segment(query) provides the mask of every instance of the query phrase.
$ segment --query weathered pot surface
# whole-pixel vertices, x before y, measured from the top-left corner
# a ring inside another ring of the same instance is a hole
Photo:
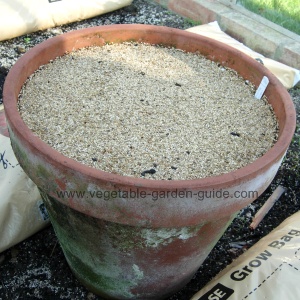
[[[288,93],[277,79],[265,68],[253,59],[230,47],[202,36],[176,29],[145,25],[110,25],[79,30],[50,39],[35,47],[22,56],[8,74],[4,87],[3,99],[13,149],[20,164],[32,180],[38,185],[48,210],[57,235],[70,267],[81,282],[94,292],[108,298],[117,299],[157,299],[167,297],[187,283],[199,267],[237,212],[252,201],[265,190],[275,176],[291,140],[295,129],[295,110]],[[18,95],[22,86],[28,77],[42,65],[69,51],[93,45],[103,45],[108,42],[118,43],[125,41],[134,41],[171,46],[192,52],[198,51],[207,57],[235,70],[246,79],[258,86],[263,76],[267,76],[270,82],[265,93],[278,119],[279,125],[279,138],[275,145],[263,156],[245,167],[223,175],[194,180],[161,181],[127,177],[100,171],[81,164],[62,155],[35,136],[24,123],[19,114],[17,107]],[[84,198],[71,192],[65,197],[57,196],[60,191],[65,192],[85,191]],[[237,197],[236,192],[253,192],[251,197]],[[105,192],[107,197],[97,197],[95,192]],[[202,195],[206,192],[219,191],[218,195]],[[221,198],[222,191],[228,192],[229,197]],[[160,193],[165,193],[160,199],[153,199]],[[128,192],[129,197],[123,197],[120,192]]]

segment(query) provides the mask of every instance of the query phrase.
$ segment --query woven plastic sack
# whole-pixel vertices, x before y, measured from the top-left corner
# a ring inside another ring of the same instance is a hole
[[[193,27],[186,30],[195,33],[217,40],[241,51],[254,59],[256,59],[272,72],[287,89],[294,87],[300,80],[300,71],[296,69],[281,63],[265,57],[262,55],[254,51],[238,41],[228,35],[221,30],[216,20],[210,23]]]
[[[3,105],[0,105],[0,252],[22,241],[31,235],[35,233],[49,224],[49,219],[37,187],[24,172],[20,166],[12,150],[10,140],[6,126]]]
[[[0,0],[0,41],[12,38],[32,32],[42,30],[60,25],[82,20],[113,11],[131,4],[133,0],[51,0]]]

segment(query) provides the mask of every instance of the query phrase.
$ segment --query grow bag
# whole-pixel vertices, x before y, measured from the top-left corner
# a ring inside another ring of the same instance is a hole
[[[187,31],[199,34],[217,40],[238,50],[257,60],[261,63],[272,72],[287,89],[294,87],[300,80],[300,70],[293,68],[269,58],[267,58],[251,49],[233,38],[222,31],[219,26],[217,21],[215,21],[210,23],[198,26],[187,29]]]
[[[0,253],[10,247],[14,245],[40,230],[49,224],[49,219],[37,187],[21,168],[15,156],[11,147],[11,143],[9,138],[3,109],[3,105],[0,105]]]
[[[0,41],[12,38],[35,31],[42,30],[60,25],[93,17],[102,14],[110,12],[131,4],[132,0],[59,0],[0,0]]]
[[[270,299],[274,300],[289,299],[298,299],[300,292],[299,282],[300,270],[300,212],[297,212],[286,220],[269,234],[253,246],[226,268],[215,278],[200,291],[191,298],[191,300],[224,299],[236,300],[245,299],[253,300],[260,299]]]

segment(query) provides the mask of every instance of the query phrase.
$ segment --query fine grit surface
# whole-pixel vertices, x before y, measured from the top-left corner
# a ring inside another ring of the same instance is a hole
[[[278,132],[278,124],[272,108],[264,97],[258,101],[254,96],[255,90],[253,85],[239,76],[235,71],[213,62],[198,54],[188,53],[177,49],[138,43],[122,43],[82,49],[67,54],[54,60],[42,67],[31,76],[23,87],[19,97],[19,110],[24,121],[33,132],[52,147],[64,155],[89,166],[108,172],[127,176],[162,180],[184,180],[201,178],[223,174],[240,168],[252,162],[267,152],[276,143]]]

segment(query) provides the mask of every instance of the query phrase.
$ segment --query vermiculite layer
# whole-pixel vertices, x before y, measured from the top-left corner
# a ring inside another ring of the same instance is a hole
[[[31,130],[44,141],[66,156],[87,165],[107,172],[136,177],[171,180],[201,178],[229,172],[251,163],[271,148],[277,139],[278,125],[271,107],[264,98],[260,100],[255,99],[253,86],[237,75],[235,71],[227,69],[199,55],[184,52],[179,50],[137,43],[123,43],[85,49],[67,54],[40,68],[25,84],[20,95],[19,108],[22,117]]]

